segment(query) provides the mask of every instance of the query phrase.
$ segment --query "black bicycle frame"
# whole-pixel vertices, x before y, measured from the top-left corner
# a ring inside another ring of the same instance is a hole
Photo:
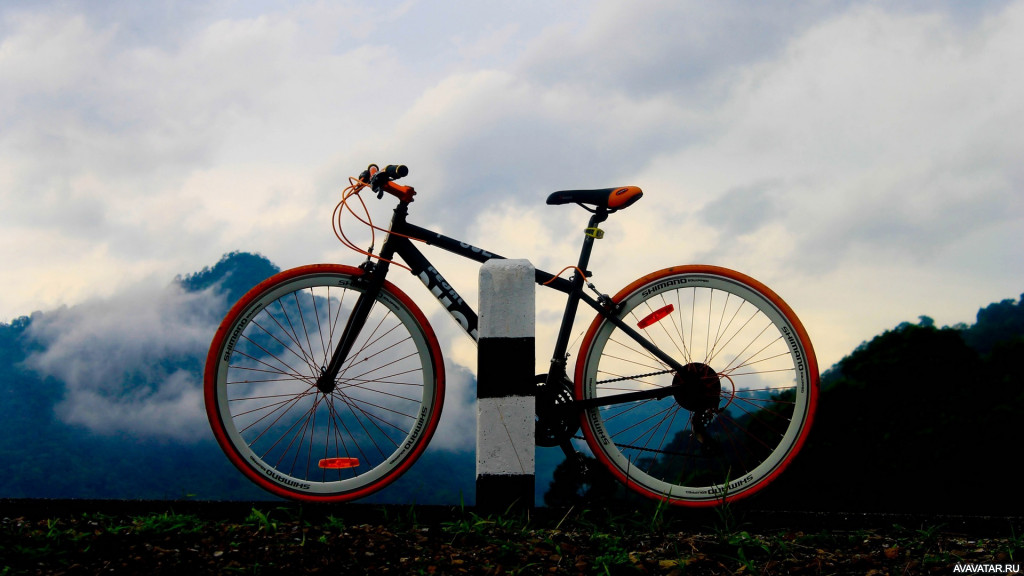
[[[334,389],[335,380],[381,289],[390,266],[389,262],[398,254],[409,267],[413,275],[419,278],[447,311],[474,340],[478,339],[478,315],[419,250],[410,238],[421,240],[427,244],[468,259],[483,263],[491,259],[505,259],[502,256],[407,222],[408,202],[400,202],[395,209],[389,232],[379,253],[380,261],[374,265],[368,261],[363,267],[370,271],[362,277],[365,287],[350,316],[335,352],[317,383],[318,388],[327,394]],[[547,378],[547,385],[560,383],[565,376],[569,339],[580,301],[584,302],[669,367],[668,371],[681,373],[684,367],[618,318],[616,306],[606,297],[593,298],[582,290],[587,280],[577,272],[569,279],[564,279],[536,268],[535,281],[540,285],[566,293],[567,299]],[[570,406],[582,408],[653,398],[665,397],[672,394],[670,386],[651,390],[603,397],[599,399],[577,400]],[[577,268],[586,274],[595,236],[587,234],[578,259]],[[592,215],[588,227],[594,229],[607,218],[608,212],[599,210]]]

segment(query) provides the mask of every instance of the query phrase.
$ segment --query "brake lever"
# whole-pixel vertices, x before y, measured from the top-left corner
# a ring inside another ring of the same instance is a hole
[[[372,190],[377,193],[377,198],[382,199],[384,192],[384,186],[396,179],[402,178],[408,174],[408,168],[403,165],[388,165],[384,170],[380,170],[376,164],[371,164],[360,176],[361,180],[368,183]]]
[[[365,184],[370,184],[373,176],[379,171],[379,167],[375,164],[372,163],[368,165],[367,169],[360,173],[359,180]]]
[[[389,180],[383,171],[380,171],[370,177],[370,186],[372,191],[376,192],[378,200],[383,198],[384,191],[383,187]]]

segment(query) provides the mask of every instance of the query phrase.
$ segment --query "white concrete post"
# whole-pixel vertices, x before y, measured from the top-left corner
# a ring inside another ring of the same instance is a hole
[[[535,490],[535,388],[534,381],[535,353],[535,269],[528,260],[491,259],[481,266],[479,281],[479,324],[477,390],[478,405],[476,506],[481,509],[500,512],[510,507],[528,508],[534,506]]]

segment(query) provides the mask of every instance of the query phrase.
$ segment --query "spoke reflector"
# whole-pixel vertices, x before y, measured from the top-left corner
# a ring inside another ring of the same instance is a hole
[[[341,469],[359,467],[359,462],[358,458],[327,458],[325,459],[321,459],[318,464],[319,468],[324,469]]]
[[[674,306],[671,304],[670,304],[653,312],[649,315],[639,321],[637,325],[639,329],[643,329],[663,319],[674,311]]]

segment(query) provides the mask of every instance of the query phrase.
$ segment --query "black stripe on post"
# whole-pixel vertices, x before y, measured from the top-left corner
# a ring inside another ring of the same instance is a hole
[[[499,338],[481,337],[478,343],[478,376],[477,398],[496,398],[512,396],[533,396],[535,392],[534,374],[535,358],[535,338],[530,337],[510,338]]]
[[[535,386],[533,373],[535,369],[535,301],[535,269],[528,261],[496,259],[487,262],[481,267],[477,384],[477,462],[476,507],[482,511],[500,513],[512,508],[532,508],[535,496]]]

